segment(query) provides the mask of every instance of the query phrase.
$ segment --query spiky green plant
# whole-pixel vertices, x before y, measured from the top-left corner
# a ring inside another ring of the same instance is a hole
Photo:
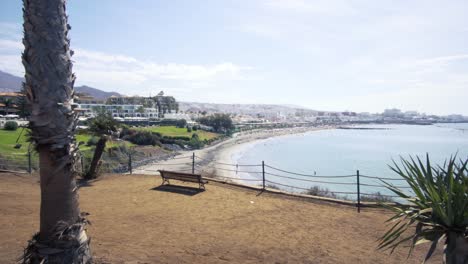
[[[403,243],[410,243],[410,249],[409,254],[411,254],[415,246],[427,242],[431,243],[430,247],[424,261],[431,257],[439,242],[444,241],[444,263],[453,264],[468,263],[468,166],[468,156],[464,161],[453,156],[442,166],[433,166],[430,162],[429,155],[427,155],[425,164],[419,157],[407,159],[401,158],[401,167],[395,161],[390,168],[404,179],[411,188],[413,194],[408,194],[385,181],[387,188],[406,202],[393,206],[385,205],[396,214],[387,221],[393,223],[392,227],[380,239],[379,249],[390,249],[392,253],[395,248]]]

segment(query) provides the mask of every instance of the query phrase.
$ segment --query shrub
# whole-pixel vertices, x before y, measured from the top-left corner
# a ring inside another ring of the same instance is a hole
[[[364,195],[360,197],[361,201],[372,202],[385,203],[394,202],[394,201],[391,197],[384,195],[379,192],[377,192],[370,195]]]
[[[163,138],[170,138],[176,140],[190,141],[191,138],[186,136],[178,136],[170,137],[166,136]]]
[[[159,136],[149,131],[135,131],[135,133],[130,133],[123,137],[123,139],[124,139],[138,145],[151,145],[156,146],[156,145],[160,146],[161,145],[160,138]]]
[[[306,194],[316,196],[327,197],[332,198],[336,198],[336,195],[330,191],[329,190],[328,188],[322,188],[318,186],[311,186],[310,189],[305,192]]]
[[[99,137],[95,136],[93,136],[89,138],[86,144],[88,146],[95,146],[99,140]]]
[[[179,119],[181,120],[176,120],[175,123],[176,127],[180,128],[184,128],[187,124],[187,121],[184,119]]]
[[[270,189],[280,190],[280,189],[277,185],[271,184],[267,184],[266,187]]]
[[[415,246],[427,242],[432,243],[424,260],[429,259],[438,245],[444,243],[444,263],[468,263],[468,243],[467,239],[468,227],[468,157],[458,160],[456,156],[451,157],[441,165],[432,166],[428,153],[425,162],[418,157],[407,159],[401,158],[401,166],[396,163],[389,167],[396,173],[403,178],[411,189],[411,193],[386,182],[388,189],[407,204],[382,205],[393,211],[394,215],[388,220],[392,226],[380,239],[379,249],[391,249],[392,253],[396,247],[403,244],[408,247],[411,254]]]
[[[192,128],[188,126],[187,127],[187,132],[190,133],[192,132]]]
[[[205,144],[205,142],[200,140],[198,134],[194,133],[192,136],[192,138],[190,140],[189,145],[191,148],[198,149],[202,148]]]
[[[7,130],[12,131],[16,131],[18,127],[18,123],[14,121],[7,121],[4,126],[4,129]]]
[[[198,123],[208,126],[213,127],[213,128],[215,132],[227,132],[235,128],[234,127],[231,117],[227,114],[215,114],[210,116],[205,116],[198,119]]]

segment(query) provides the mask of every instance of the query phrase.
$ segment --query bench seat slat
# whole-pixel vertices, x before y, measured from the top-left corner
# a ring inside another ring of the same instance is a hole
[[[203,185],[203,190],[204,188],[204,184],[209,182],[207,180],[203,179],[201,175],[199,174],[182,173],[171,171],[157,170],[161,173],[160,174],[164,181],[171,179],[178,180],[185,182],[190,182],[199,183],[201,188]]]

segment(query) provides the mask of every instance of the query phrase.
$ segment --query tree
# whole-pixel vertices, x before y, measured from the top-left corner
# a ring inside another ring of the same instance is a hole
[[[25,68],[25,89],[28,102],[31,106],[30,126],[31,130],[31,138],[39,155],[40,171],[41,204],[40,213],[40,230],[29,243],[22,259],[22,263],[92,263],[89,242],[85,230],[86,220],[79,209],[76,181],[75,159],[78,148],[74,136],[75,132],[77,116],[73,108],[74,83],[75,77],[72,71],[72,66],[70,44],[68,37],[69,26],[67,20],[65,0],[23,0],[24,35],[23,42],[25,49],[22,55],[22,61]]]
[[[187,126],[187,121],[184,119],[180,119],[176,120],[176,127],[181,128],[183,128]]]
[[[4,98],[2,101],[3,105],[4,103],[5,110],[5,114],[8,115],[9,113],[9,107],[10,109],[13,105],[13,100],[9,98]]]
[[[85,174],[84,178],[88,180],[90,179],[94,179],[98,177],[98,172],[101,158],[103,153],[105,149],[106,143],[112,133],[117,131],[118,127],[118,123],[112,116],[112,114],[104,110],[98,110],[96,117],[91,120],[90,123],[89,129],[94,135],[100,137],[96,145],[94,153],[89,169]]]
[[[218,113],[213,115],[202,117],[198,119],[198,122],[204,125],[213,127],[214,131],[219,132],[225,132],[227,133],[231,131],[234,127],[232,120],[228,114],[218,114]]]
[[[136,112],[141,114],[145,113],[145,108],[142,106],[141,106],[137,108],[136,111]]]
[[[395,162],[391,169],[403,178],[409,185],[413,194],[408,194],[393,185],[386,183],[388,188],[407,203],[394,206],[387,206],[396,214],[388,220],[395,223],[381,239],[379,249],[391,248],[392,252],[396,247],[405,242],[410,242],[410,254],[416,245],[431,241],[431,246],[426,256],[425,260],[429,259],[436,248],[439,241],[445,240],[444,263],[453,264],[459,264],[468,263],[468,159],[457,162],[456,157],[452,157],[442,166],[432,166],[427,154],[425,165],[419,158],[407,160],[402,159],[402,169]],[[407,237],[401,238],[407,234],[408,228],[415,226],[415,232]]]
[[[30,115],[30,111],[29,106],[26,99],[26,93],[24,88],[24,84],[23,82],[23,87],[21,91],[20,92],[21,95],[19,96],[17,101],[18,109],[18,115],[23,118],[27,117]]]
[[[123,107],[121,106],[116,106],[115,108],[119,117],[123,117],[121,113],[122,113],[123,109]]]

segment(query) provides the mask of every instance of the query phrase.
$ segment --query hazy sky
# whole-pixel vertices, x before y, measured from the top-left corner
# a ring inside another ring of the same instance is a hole
[[[227,103],[267,103],[300,105],[314,109],[339,111],[346,110],[377,112],[392,107],[438,114],[460,113],[468,116],[468,1],[418,1],[332,0],[316,1],[286,0],[202,0],[198,1],[112,0],[69,0],[68,4],[69,22],[71,26],[71,46],[75,50],[74,63],[78,86],[83,84],[109,91],[115,91],[129,95],[153,95],[162,90],[184,101]],[[24,70],[20,61],[22,30],[21,0],[0,0],[0,70],[23,76]]]

